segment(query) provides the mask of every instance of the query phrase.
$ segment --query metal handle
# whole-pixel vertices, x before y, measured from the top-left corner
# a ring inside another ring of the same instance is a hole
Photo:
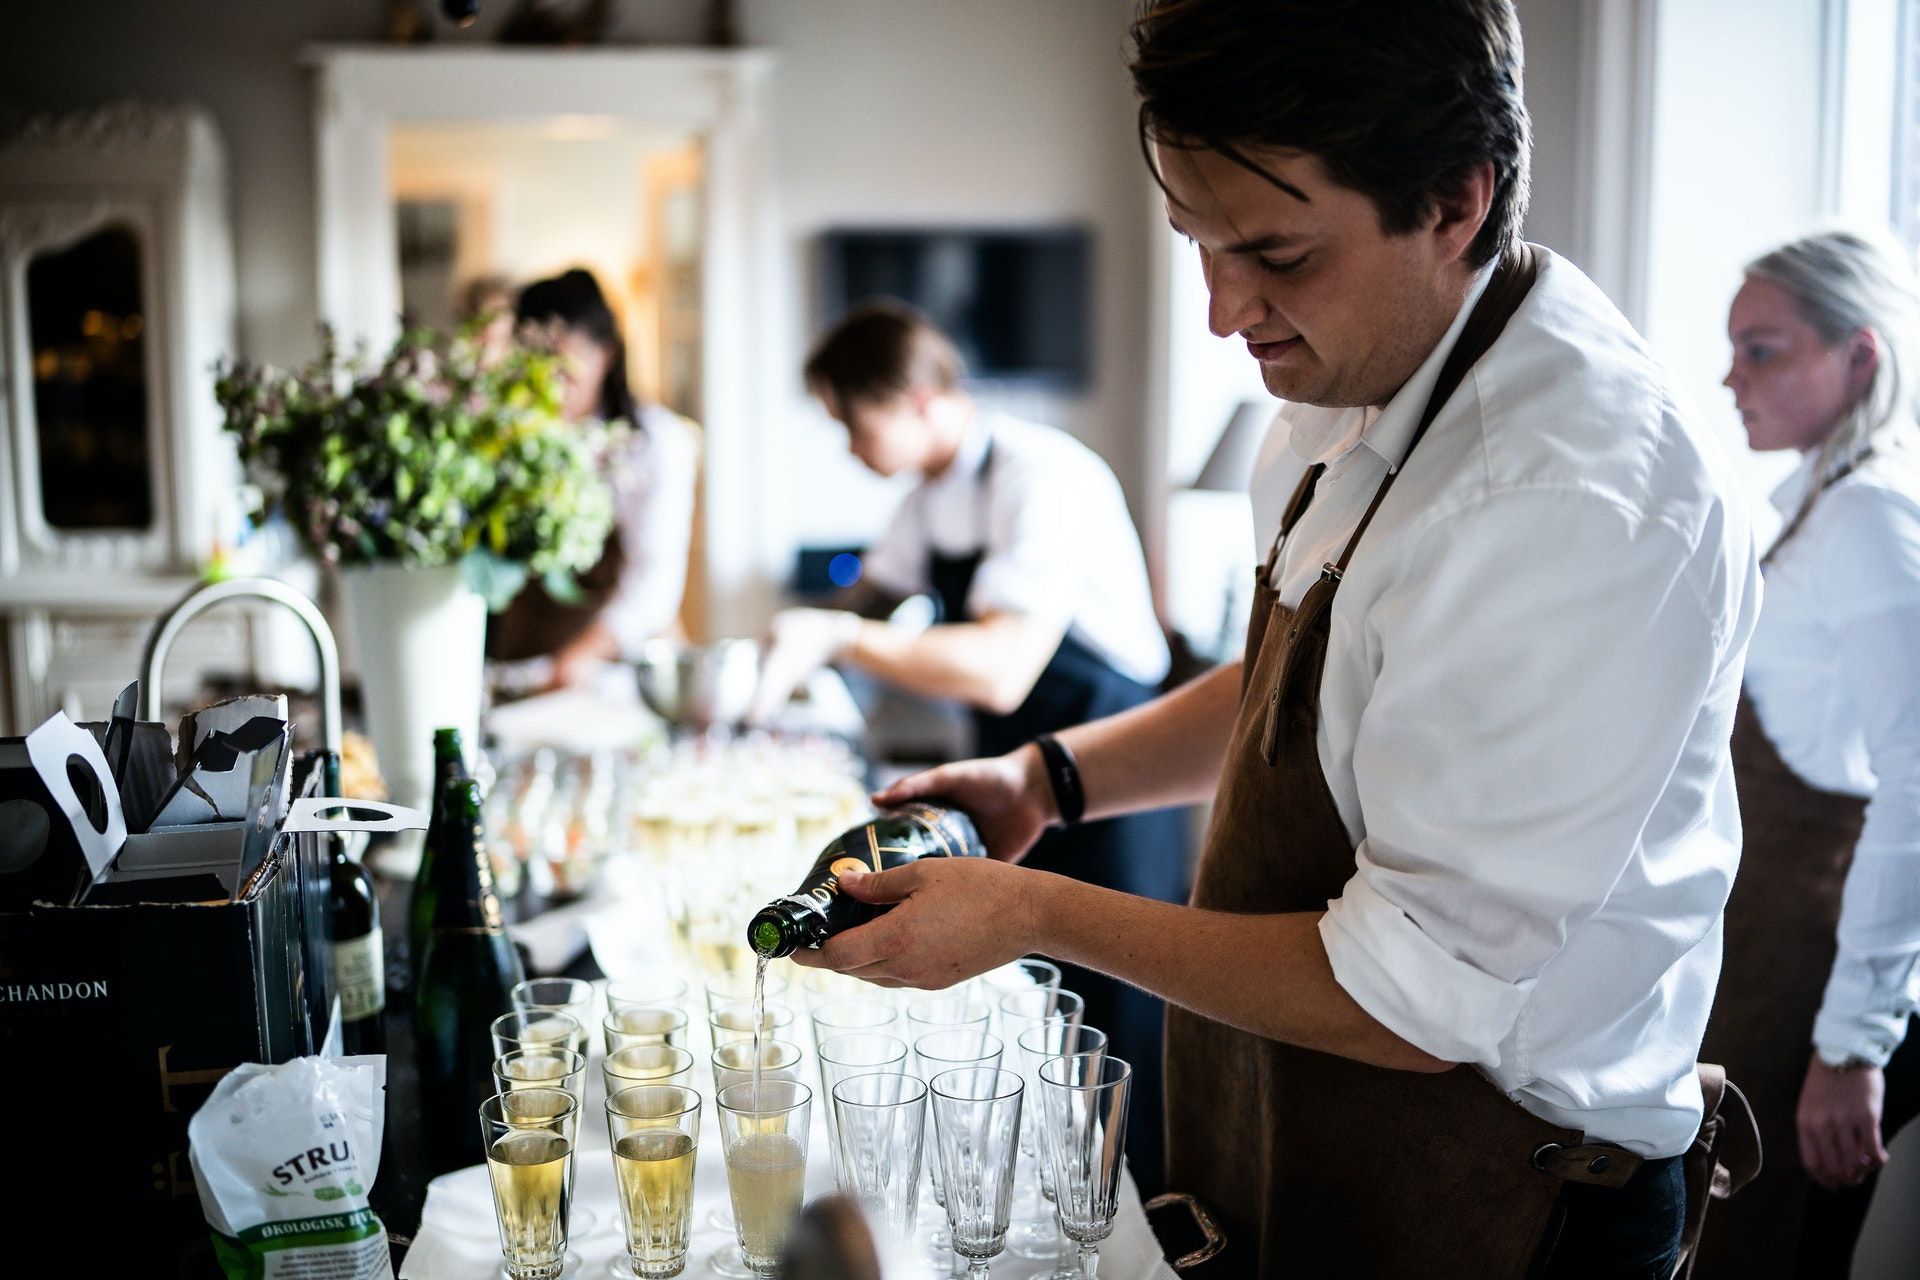
[[[157,722],[162,714],[161,681],[167,656],[181,631],[202,612],[219,604],[235,599],[255,599],[283,605],[299,618],[314,641],[321,681],[320,735],[324,748],[337,755],[342,749],[342,709],[338,651],[331,629],[315,603],[283,582],[267,578],[238,578],[207,584],[189,592],[157,621],[147,640],[142,661],[142,719]]]

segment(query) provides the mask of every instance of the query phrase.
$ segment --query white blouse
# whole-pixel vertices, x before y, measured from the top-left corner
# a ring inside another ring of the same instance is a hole
[[[1793,771],[1812,787],[1871,799],[1845,886],[1836,959],[1812,1033],[1814,1046],[1830,1062],[1852,1057],[1883,1065],[1901,1041],[1920,990],[1920,456],[1904,449],[1873,457],[1820,496],[1804,524],[1778,551],[1765,572],[1765,605],[1749,656],[1746,687],[1770,740]],[[1810,460],[1773,495],[1784,516],[1796,511],[1811,479]]]
[[[625,658],[635,658],[644,644],[672,628],[680,609],[686,585],[699,459],[698,428],[670,410],[651,405],[641,408],[640,421],[622,452],[613,459],[611,475],[617,528],[625,560],[615,593],[602,614]]]
[[[1729,748],[1744,655],[1760,602],[1756,551],[1731,461],[1698,418],[1679,407],[1668,376],[1606,297],[1570,263],[1543,250],[1540,278],[1491,350],[1472,370],[1407,463],[1358,549],[1332,606],[1330,644],[1320,691],[1319,759],[1356,851],[1356,872],[1329,906],[1320,928],[1336,979],[1375,1018],[1408,1041],[1446,1060],[1471,1063],[1532,1114],[1655,1158],[1685,1151],[1701,1119],[1695,1064],[1720,968],[1722,915],[1738,859],[1740,833]],[[1390,466],[1397,465],[1478,288],[1442,344],[1382,411],[1285,407],[1252,483],[1256,530],[1269,543],[1298,477],[1312,461],[1328,463],[1314,499],[1282,550],[1276,586],[1290,606],[1338,555]],[[1286,840],[1286,814],[1274,814],[1274,840]]]

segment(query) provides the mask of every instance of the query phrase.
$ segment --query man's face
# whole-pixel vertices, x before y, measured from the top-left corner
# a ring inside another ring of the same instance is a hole
[[[883,478],[922,468],[932,433],[921,406],[912,395],[904,393],[887,399],[839,401],[830,395],[822,398],[830,414],[848,427],[850,451],[860,462]]]
[[[1246,154],[1291,191],[1219,153],[1156,144],[1156,155],[1167,191],[1169,221],[1198,248],[1210,295],[1209,326],[1217,336],[1244,338],[1271,395],[1316,406],[1383,405],[1422,363],[1455,315],[1471,272],[1462,255],[1480,222],[1450,224],[1439,212],[1411,233],[1389,236],[1382,231],[1377,211],[1369,197],[1331,181],[1317,157],[1304,153],[1250,148]]]

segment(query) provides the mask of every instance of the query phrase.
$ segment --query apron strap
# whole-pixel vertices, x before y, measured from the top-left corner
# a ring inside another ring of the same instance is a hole
[[[1344,574],[1360,541],[1411,454],[1472,367],[1493,345],[1532,287],[1538,273],[1538,257],[1532,246],[1520,240],[1502,257],[1442,367],[1423,412],[1400,463],[1391,467],[1335,564],[1328,566],[1328,574],[1336,580]]]
[[[1731,1197],[1755,1178],[1763,1162],[1758,1124],[1743,1092],[1727,1078],[1724,1066],[1702,1063],[1696,1065],[1704,1101],[1702,1125],[1682,1161],[1688,1199],[1682,1235],[1681,1261],[1675,1274],[1677,1280],[1690,1278],[1710,1201]]]
[[[1875,453],[1870,447],[1857,458],[1843,466],[1819,484],[1815,492],[1802,502],[1799,509],[1762,558],[1760,563],[1763,568],[1770,564],[1783,546],[1800,530],[1811,513],[1821,494],[1849,476],[1859,466],[1871,459]]]
[[[1325,464],[1314,464],[1305,471],[1283,511],[1281,522],[1263,565],[1257,570],[1259,582],[1270,582],[1283,542],[1309,505],[1318,483],[1325,470]]]

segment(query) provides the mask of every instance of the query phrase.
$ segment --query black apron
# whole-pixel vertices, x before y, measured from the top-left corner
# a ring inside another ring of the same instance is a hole
[[[1188,878],[1186,811],[1163,809],[1093,822],[1044,834],[1022,864],[1132,894],[1177,903],[1186,901]],[[1110,977],[1062,963],[1063,985],[1086,998],[1085,1022],[1108,1033],[1111,1051],[1132,1064],[1136,1077],[1127,1146],[1129,1162],[1143,1195],[1155,1194],[1163,1177],[1162,1054],[1165,1005],[1161,1000]],[[1004,754],[1037,737],[1124,711],[1151,700],[1158,691],[1119,672],[1069,630],[1024,702],[1007,716],[974,709],[975,751],[982,755]],[[929,552],[929,581],[946,621],[972,621],[968,605],[973,579],[986,553],[986,488],[996,449],[990,437],[975,477],[976,545],[957,555]]]

